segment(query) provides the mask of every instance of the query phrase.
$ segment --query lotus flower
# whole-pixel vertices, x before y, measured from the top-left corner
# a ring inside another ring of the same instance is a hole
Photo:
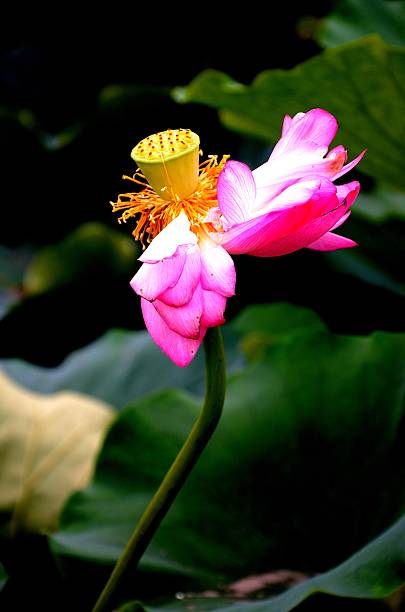
[[[144,139],[133,149],[132,156],[139,167],[133,178],[127,177],[142,187],[141,192],[121,194],[113,206],[113,211],[124,210],[121,221],[136,217],[135,238],[149,245],[140,257],[141,267],[130,283],[140,297],[143,315],[147,329],[158,346],[180,367],[188,365],[195,355],[208,328],[223,324],[226,299],[235,293],[235,268],[229,253],[245,253],[263,257],[287,254],[305,247],[320,250],[332,250],[355,246],[353,241],[332,232],[349,217],[349,210],[359,191],[359,183],[355,181],[337,186],[332,182],[357,165],[365,151],[347,165],[347,151],[340,145],[328,152],[328,147],[338,129],[336,119],[329,113],[318,108],[308,112],[285,117],[282,134],[268,161],[252,172],[247,165],[224,157],[219,161],[214,155],[198,166],[199,137],[189,130],[167,130]]]
[[[208,229],[212,227],[204,222],[211,207],[217,206],[216,187],[218,176],[228,158],[224,156],[220,162],[214,155],[199,166],[199,137],[189,130],[169,130],[144,139],[133,149],[132,156],[142,170],[137,172],[133,180],[144,188],[140,193],[122,194],[113,206],[113,210],[124,209],[123,221],[135,216],[137,220],[134,236],[142,241],[150,243],[139,259],[143,264],[131,282],[131,286],[141,298],[142,311],[146,326],[155,343],[180,367],[188,365],[195,355],[208,328],[224,324],[225,298],[234,295],[236,275],[232,257],[209,237]]]
[[[234,294],[236,275],[232,259],[222,247],[216,244],[202,231],[198,235],[190,230],[190,222],[183,211],[158,234],[139,259],[144,263],[131,282],[131,286],[137,294],[141,296],[141,307],[146,326],[157,345],[180,367],[188,365],[196,353],[208,327],[214,327],[223,324],[226,298]]]
[[[353,168],[363,157],[365,150],[351,162],[345,165],[347,153],[343,146],[339,145],[327,153],[329,145],[337,131],[337,121],[331,114],[321,109],[313,109],[306,113],[298,113],[292,119],[288,114],[284,120],[282,135],[267,162],[252,172],[247,165],[236,161],[228,161],[219,177],[217,188],[218,207],[210,209],[207,219],[213,223],[216,231],[209,234],[231,254],[248,254],[263,257],[284,255],[305,247],[325,251],[357,246],[352,240],[333,233],[350,215],[350,208],[358,194],[360,186],[357,181],[335,186],[334,181]]]

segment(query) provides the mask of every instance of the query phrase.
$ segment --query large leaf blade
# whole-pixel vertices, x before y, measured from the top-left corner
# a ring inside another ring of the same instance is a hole
[[[335,7],[331,14],[323,19],[316,37],[318,42],[324,47],[331,47],[354,40],[371,33],[378,33],[386,42],[399,45],[405,43],[405,5],[403,1],[360,0],[341,0]]]
[[[389,524],[404,507],[405,497],[398,483],[404,476],[397,466],[401,451],[404,398],[404,337],[380,332],[364,338],[336,336],[314,321],[306,328],[295,324],[278,336],[274,332],[281,323],[280,310],[269,308],[270,317],[262,315],[259,324],[256,308],[243,317],[243,345],[249,344],[252,364],[230,377],[224,417],[216,434],[145,555],[142,566],[146,571],[175,573],[211,584],[274,567],[289,567],[318,572],[344,559]],[[112,427],[99,459],[95,481],[87,490],[72,497],[65,510],[61,529],[52,540],[61,554],[110,564],[118,555],[136,521],[187,434],[199,410],[199,402],[180,392],[162,391],[126,407]],[[379,508],[371,516],[366,514],[369,507]]]
[[[211,70],[200,73],[187,87],[174,89],[173,95],[178,102],[198,102],[218,109],[225,124],[245,134],[274,142],[279,138],[281,121],[285,113],[292,114],[315,107],[325,108],[337,117],[341,128],[338,134],[339,143],[345,144],[352,157],[368,146],[368,151],[361,165],[361,170],[376,179],[400,189],[405,189],[405,180],[402,170],[405,136],[403,76],[405,72],[405,50],[385,43],[375,34],[326,51],[288,71],[272,70],[260,73],[249,87],[236,82],[223,73]]]

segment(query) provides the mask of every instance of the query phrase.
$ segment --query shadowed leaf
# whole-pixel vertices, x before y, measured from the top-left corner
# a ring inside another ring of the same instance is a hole
[[[398,484],[405,475],[398,460],[403,445],[404,371],[405,344],[403,336],[377,332],[368,337],[337,336],[329,332],[314,316],[295,308],[278,306],[248,309],[233,326],[240,330],[242,347],[254,336],[249,355],[252,363],[229,378],[224,415],[207,449],[143,558],[142,569],[154,572],[170,572],[214,586],[253,573],[257,574],[284,567],[311,573],[336,565],[385,528],[405,506],[405,494]],[[138,400],[121,412],[109,433],[99,459],[95,480],[87,490],[72,496],[65,509],[60,530],[51,541],[60,554],[111,564],[118,556],[132,528],[184,440],[200,408],[200,403],[180,391],[162,391]]]
[[[259,74],[250,86],[242,85],[223,73],[212,70],[203,71],[186,87],[174,89],[173,96],[179,102],[198,102],[218,109],[224,123],[231,129],[275,143],[280,136],[283,116],[316,107],[324,108],[336,116],[341,126],[336,140],[348,148],[350,157],[358,155],[363,148],[368,148],[367,154],[362,161],[360,169],[378,181],[399,189],[405,190],[405,176],[402,166],[402,160],[405,155],[405,100],[403,82],[403,75],[405,71],[405,49],[386,44],[375,34],[328,50],[288,71],[272,70]]]
[[[366,0],[340,0],[330,15],[321,20],[321,26],[316,37],[320,45],[324,47],[331,47],[348,42],[369,34],[378,33],[388,43],[401,45],[405,43],[405,4],[402,0],[398,1]]]
[[[7,521],[6,532],[13,534],[20,529],[40,532],[53,530],[57,527],[60,510],[71,493],[86,486],[92,475],[95,457],[98,451],[105,431],[112,419],[112,413],[109,407],[98,400],[75,393],[60,393],[48,396],[35,394],[17,385],[0,371],[0,509]]]

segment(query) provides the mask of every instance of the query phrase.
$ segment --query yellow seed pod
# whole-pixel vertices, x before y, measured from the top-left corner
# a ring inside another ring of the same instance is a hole
[[[199,150],[200,140],[198,135],[187,129],[178,129],[176,130],[168,130],[149,136],[138,143],[131,152],[131,156],[138,166],[151,186],[161,198],[168,200],[184,199],[191,195],[195,190],[198,184],[199,168]]]

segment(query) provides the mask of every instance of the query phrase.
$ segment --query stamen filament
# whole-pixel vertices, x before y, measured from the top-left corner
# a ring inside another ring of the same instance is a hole
[[[171,194],[171,199],[164,199],[150,187],[144,175],[138,168],[133,177],[126,176],[122,178],[129,180],[142,187],[141,192],[119,194],[117,202],[112,202],[113,212],[124,211],[117,221],[126,223],[129,219],[136,217],[136,225],[132,236],[144,244],[149,242],[183,211],[187,216],[190,222],[192,231],[198,232],[199,227],[205,223],[205,219],[210,208],[217,206],[217,196],[216,187],[218,176],[229,156],[225,155],[218,163],[218,156],[212,155],[199,166],[198,183],[194,192],[186,198],[181,198],[175,194]]]

